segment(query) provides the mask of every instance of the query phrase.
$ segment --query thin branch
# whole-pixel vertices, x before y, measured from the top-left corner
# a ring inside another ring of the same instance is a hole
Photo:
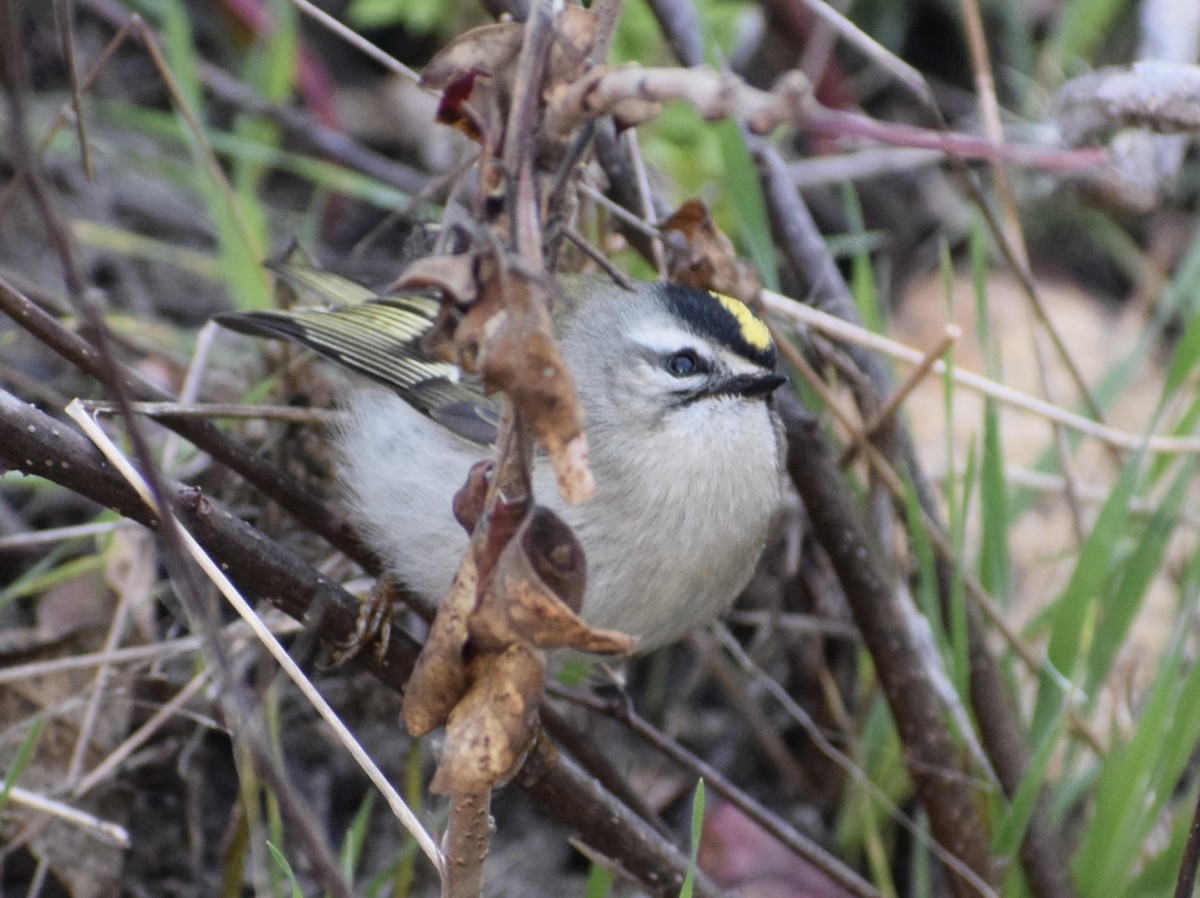
[[[1163,454],[1192,454],[1200,452],[1200,438],[1133,434],[1098,422],[964,369],[955,367],[948,370],[956,383],[1002,403],[1072,429],[1117,449],[1133,451],[1143,450]],[[762,299],[768,310],[795,323],[807,326],[857,347],[870,349],[911,365],[919,365],[924,357],[924,353],[835,316],[764,289]],[[933,365],[933,373],[944,374],[947,370],[946,363],[938,358]]]
[[[72,806],[15,785],[7,789],[7,797],[10,802],[37,812],[47,814],[76,827],[98,839],[122,849],[127,849],[132,845],[128,831],[120,825],[102,819]]]
[[[731,783],[722,772],[706,762],[654,727],[625,702],[611,702],[558,687],[551,687],[551,692],[566,700],[622,721],[639,737],[666,757],[705,780],[714,791],[732,804],[798,856],[813,864],[850,893],[863,898],[879,898],[878,890],[818,844]]]
[[[838,460],[838,466],[844,468],[853,462],[863,444],[896,414],[907,397],[920,385],[933,369],[937,360],[947,353],[962,334],[961,330],[956,324],[946,324],[942,337],[934,347],[925,354],[923,358],[900,386],[893,392],[864,426],[853,434]]]
[[[264,405],[208,402],[139,401],[130,403],[131,411],[156,419],[169,418],[233,419],[271,420],[288,423],[315,425],[330,427],[346,422],[346,413],[337,410],[268,404]],[[88,410],[97,413],[113,413],[117,411],[116,404],[106,401],[85,401],[84,405]]]
[[[418,73],[389,54],[307,0],[291,0],[294,6],[317,23],[390,71],[419,84],[420,78]]]
[[[296,518],[371,572],[379,572],[383,566],[362,545],[340,511],[314,497],[307,488],[288,475],[267,463],[259,454],[222,431],[210,422],[186,415],[163,414],[153,416],[155,420],[179,434],[221,463],[238,472],[249,482],[269,496]],[[105,374],[98,349],[44,311],[0,276],[0,310],[53,351],[82,370],[98,378]],[[116,375],[128,390],[131,399],[154,402],[175,402],[174,398],[144,379],[131,369],[114,361]]]
[[[677,100],[689,103],[704,120],[733,119],[742,123],[752,135],[763,136],[788,123],[806,133],[833,138],[855,137],[872,139],[895,146],[937,149],[949,157],[961,160],[1007,161],[1049,172],[1068,172],[1094,168],[1108,158],[1103,150],[1075,150],[1007,145],[997,147],[984,139],[880,121],[860,114],[824,108],[814,98],[806,78],[797,71],[785,72],[768,91],[752,87],[742,79],[701,65],[686,69],[631,66],[613,69],[598,67],[552,93],[546,106],[545,128],[548,134],[567,134],[584,121],[611,114],[626,124],[636,124],[655,116],[661,103]]]
[[[824,0],[769,0],[769,5],[779,9],[786,7],[800,7],[820,19],[848,44],[863,54],[907,89],[927,108],[936,109],[936,103],[932,93],[922,74],[863,31],[829,3]]]
[[[979,796],[960,766],[959,752],[946,731],[945,717],[935,686],[924,673],[924,663],[894,591],[875,562],[873,552],[814,419],[785,395],[779,404],[788,433],[788,470],[813,523],[813,532],[826,551],[841,581],[855,620],[873,660],[906,754],[906,765],[917,794],[928,814],[933,837],[965,865],[967,873],[952,871],[950,877],[955,895],[995,894],[991,884],[995,876],[986,838],[978,812]]]
[[[1196,806],[1194,810],[1178,874],[1173,898],[1193,898],[1198,865],[1200,867],[1200,797],[1198,797]]]
[[[288,615],[307,624],[328,645],[335,646],[355,633],[361,602],[298,557],[193,488],[174,485],[175,513],[184,527],[243,592],[269,600]],[[688,857],[627,808],[569,758],[544,741],[539,741],[517,779],[549,817],[577,834],[602,853],[622,859],[625,869],[654,894],[677,895],[688,866]],[[39,475],[147,526],[158,527],[157,517],[86,439],[72,428],[41,413],[7,392],[0,391],[0,454],[9,467]],[[404,633],[394,630],[383,652],[361,652],[354,661],[397,692],[402,691],[417,657],[418,648]],[[696,894],[715,897],[719,891],[700,877]]]
[[[989,142],[998,148],[1002,148],[1005,142],[983,22],[977,0],[960,0],[959,5],[962,14],[973,71],[976,92],[985,134]],[[989,164],[1000,205],[1004,239],[1008,242],[1018,263],[1025,269],[1030,264],[1011,181],[1004,163],[998,159]]]

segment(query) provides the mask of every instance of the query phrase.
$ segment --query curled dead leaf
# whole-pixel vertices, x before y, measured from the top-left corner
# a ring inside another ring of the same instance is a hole
[[[594,482],[588,462],[586,438],[581,425],[582,416],[575,394],[573,379],[558,351],[557,345],[547,327],[522,328],[515,325],[501,329],[481,359],[480,370],[486,381],[505,391],[512,399],[524,420],[528,421],[538,440],[546,449],[557,476],[560,491],[568,502],[576,505],[590,497],[594,491]]]
[[[389,292],[419,289],[438,289],[449,302],[461,305],[470,304],[477,296],[477,285],[475,271],[475,257],[470,254],[429,256],[415,260],[406,267],[402,275],[388,287]]]
[[[512,22],[501,22],[474,28],[457,37],[435,54],[422,72],[421,84],[435,90],[443,90],[451,83],[469,73],[475,73],[495,78],[505,75],[520,53],[524,32],[524,24]],[[587,65],[587,58],[594,41],[596,25],[593,12],[578,6],[566,5],[561,11],[555,24],[555,41],[547,69],[547,81],[573,79],[579,76]]]
[[[466,483],[455,495],[453,502],[453,512],[458,523],[470,534],[474,531],[484,510],[489,482],[496,464],[490,460],[484,460],[474,464],[469,471]]]
[[[436,90],[443,90],[452,82],[471,72],[490,76],[494,76],[516,60],[522,41],[524,26],[514,22],[504,22],[484,25],[470,30],[458,36],[434,55],[421,73],[421,85]]]
[[[481,539],[475,541],[476,562],[479,573],[481,584],[489,579],[501,556],[529,516],[531,503],[528,487],[523,494],[511,500],[504,496],[497,496],[485,521],[486,529]]]
[[[479,297],[456,330],[456,343],[462,367],[479,372],[487,389],[507,392],[521,419],[528,424],[549,455],[561,493],[573,505],[588,499],[595,490],[588,459],[586,439],[572,375],[560,355],[553,334],[546,283],[519,272],[516,268],[495,265],[480,273]]]
[[[564,605],[577,614],[581,609],[586,585],[586,558],[582,547],[570,527],[557,515],[547,508],[539,506],[534,510],[518,535],[521,547],[535,574]]]
[[[472,141],[482,143],[496,117],[484,76],[480,72],[469,71],[450,82],[442,91],[435,116],[435,121],[457,130]]]
[[[671,281],[732,296],[750,305],[756,303],[762,284],[754,270],[739,259],[732,242],[717,226],[704,203],[694,198],[688,200],[659,226],[667,234],[666,249],[669,277]]]
[[[555,84],[577,80],[591,67],[589,58],[595,41],[597,23],[593,12],[580,6],[565,5],[556,21],[555,42],[551,50],[544,80],[544,89],[551,89]]]
[[[452,712],[447,723],[446,741],[430,789],[437,794],[477,794],[489,791],[514,773],[532,743],[537,711],[544,689],[544,660],[540,652],[526,645],[516,644],[497,654],[483,654],[472,660],[470,667],[471,687]]]
[[[508,543],[487,580],[482,583],[479,605],[468,621],[472,644],[481,651],[496,653],[515,643],[526,643],[543,649],[564,648],[599,654],[630,653],[636,645],[636,638],[616,631],[593,629],[577,615],[586,585],[586,561],[582,548],[567,524],[549,509],[539,506],[527,518],[517,536]]]
[[[525,27],[517,23],[495,23],[475,28],[456,38],[434,56],[422,73],[422,85],[442,92],[436,121],[452,126],[478,142],[488,142],[497,153],[503,144],[504,111],[508,109]],[[567,5],[561,10],[555,22],[554,40],[543,76],[543,96],[557,85],[575,80],[587,71],[596,28],[594,15],[580,6]],[[562,140],[566,134],[545,134],[546,138]]]
[[[474,607],[478,581],[477,568],[469,552],[461,563],[450,592],[442,602],[405,690],[401,716],[407,730],[413,736],[423,735],[444,724],[455,707],[462,699],[470,685],[464,660],[464,651],[469,637],[467,619]]]

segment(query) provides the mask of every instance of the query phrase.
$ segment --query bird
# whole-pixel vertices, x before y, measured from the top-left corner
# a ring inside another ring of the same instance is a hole
[[[587,578],[581,615],[593,627],[618,630],[637,637],[639,653],[673,642],[723,613],[748,583],[782,507],[786,444],[774,394],[787,381],[776,369],[776,351],[769,330],[747,305],[729,296],[691,286],[637,281],[628,287],[601,275],[558,276],[564,298],[554,309],[560,352],[573,377],[584,419],[596,492],[588,501],[572,506],[560,496],[547,458],[534,458],[533,495],[572,527],[586,556]],[[438,298],[416,293],[382,295],[333,273],[294,264],[276,265],[276,273],[300,293],[316,293],[334,301],[321,306],[221,314],[218,323],[242,334],[291,340],[362,376],[344,398],[345,421],[335,429],[338,491],[350,518],[393,576],[433,608],[446,593],[470,539],[452,515],[452,501],[474,463],[492,456],[499,418],[495,397],[486,397],[481,384],[449,362],[427,356],[424,339],[444,306]]]

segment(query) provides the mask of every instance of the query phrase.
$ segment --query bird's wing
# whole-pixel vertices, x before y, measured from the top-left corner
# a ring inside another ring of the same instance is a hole
[[[486,398],[477,379],[464,377],[456,365],[428,358],[422,351],[421,339],[437,318],[441,304],[433,298],[419,295],[380,296],[351,281],[323,271],[288,265],[280,272],[294,288],[315,292],[337,303],[328,307],[222,314],[214,317],[221,325],[244,334],[288,339],[311,349],[341,365],[395,390],[404,400],[465,439],[486,445],[496,438],[498,415],[495,405]]]

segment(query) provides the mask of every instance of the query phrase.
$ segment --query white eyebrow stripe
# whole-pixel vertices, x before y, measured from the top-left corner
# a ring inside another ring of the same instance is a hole
[[[628,335],[633,342],[646,349],[659,354],[667,354],[685,349],[693,349],[707,358],[711,357],[711,341],[696,335],[688,330],[669,324],[657,324],[653,327],[640,326],[630,331]]]
[[[656,354],[667,355],[685,349],[691,349],[711,365],[718,365],[728,373],[734,375],[763,373],[764,367],[723,344],[701,336],[674,325],[666,324],[652,327],[641,326],[630,331],[629,336],[634,343]]]

